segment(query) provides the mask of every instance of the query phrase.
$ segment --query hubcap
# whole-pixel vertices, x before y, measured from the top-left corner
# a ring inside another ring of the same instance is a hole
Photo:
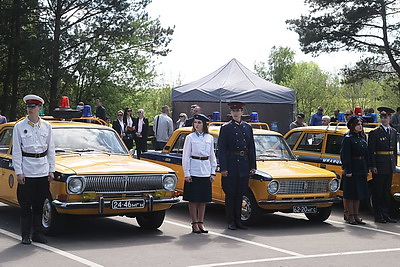
[[[243,196],[242,204],[241,215],[241,219],[244,221],[248,220],[250,218],[251,214],[251,204],[250,200],[247,196]]]
[[[51,222],[51,204],[49,200],[50,199],[46,199],[44,203],[43,211],[42,222],[43,226],[46,228],[48,228]]]

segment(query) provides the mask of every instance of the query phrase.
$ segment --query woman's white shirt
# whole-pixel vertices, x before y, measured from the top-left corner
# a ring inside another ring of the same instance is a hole
[[[197,132],[193,132],[186,137],[184,143],[182,159],[182,165],[184,172],[185,177],[195,176],[200,177],[208,177],[212,174],[214,175],[216,170],[217,164],[216,158],[214,150],[214,138],[209,134],[200,134]],[[192,156],[199,157],[209,157],[208,160],[193,159]]]

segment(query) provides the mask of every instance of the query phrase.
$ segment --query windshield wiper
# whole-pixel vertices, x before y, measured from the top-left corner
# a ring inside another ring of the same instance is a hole
[[[111,154],[111,153],[100,150],[86,148],[84,149],[76,149],[73,151],[80,152],[95,152],[105,154],[110,156]]]
[[[62,152],[66,153],[77,154],[81,155],[81,154],[75,151],[73,151],[69,149],[56,149],[55,152],[58,153],[64,153]]]

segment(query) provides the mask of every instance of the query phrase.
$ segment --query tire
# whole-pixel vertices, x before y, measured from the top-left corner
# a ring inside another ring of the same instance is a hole
[[[262,209],[260,208],[255,200],[254,196],[250,189],[244,194],[242,201],[241,219],[242,221],[245,225],[253,225],[259,223],[259,221],[262,215]]]
[[[45,200],[43,208],[42,219],[43,233],[46,235],[53,235],[57,234],[64,228],[65,222],[65,216],[59,214],[53,206],[52,207],[51,201],[52,201],[51,197],[47,197]]]
[[[310,221],[315,222],[322,222],[328,219],[331,213],[332,207],[330,206],[331,207],[319,208],[318,208],[316,213],[305,213],[306,216]]]
[[[147,213],[140,215],[136,216],[136,219],[140,227],[146,229],[155,229],[159,228],[162,224],[164,220],[165,216],[165,210],[161,210],[163,211],[158,211]]]

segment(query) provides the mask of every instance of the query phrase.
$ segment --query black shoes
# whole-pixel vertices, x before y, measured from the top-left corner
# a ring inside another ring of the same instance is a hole
[[[375,218],[375,222],[380,223],[386,223],[386,220],[382,218]]]
[[[198,226],[199,229],[201,233],[208,233],[208,230],[207,230],[203,228],[203,222],[197,222]],[[199,226],[199,224],[202,225],[202,227]]]
[[[30,235],[26,235],[22,236],[22,241],[21,243],[25,245],[29,245],[31,244],[31,240],[29,236]]]
[[[33,233],[32,236],[32,241],[45,244],[48,242],[41,233]]]
[[[228,223],[228,229],[231,230],[237,230],[237,228],[235,224],[236,223]]]
[[[197,222],[193,222],[191,223],[192,225],[192,233],[200,234],[201,232],[201,231],[197,225]]]
[[[243,225],[242,223],[237,221],[236,224],[237,229],[247,230],[248,228]]]
[[[397,221],[389,217],[384,217],[384,220],[389,223],[397,223]]]

